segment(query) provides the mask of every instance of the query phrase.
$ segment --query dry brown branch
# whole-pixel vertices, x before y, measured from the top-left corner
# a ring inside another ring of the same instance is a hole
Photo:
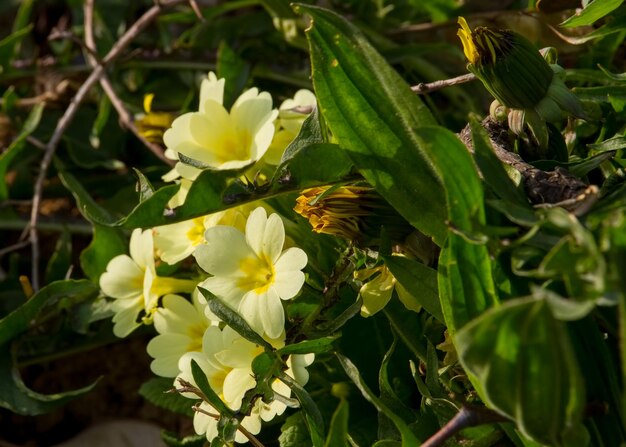
[[[429,83],[421,83],[411,87],[412,91],[418,94],[424,94],[444,88],[473,81],[478,78],[472,73],[468,73],[457,77],[444,80],[441,80]]]
[[[597,200],[599,191],[597,186],[587,184],[564,169],[558,167],[552,171],[543,171],[526,162],[518,155],[511,151],[512,147],[507,128],[488,117],[481,122],[486,130],[495,153],[501,162],[514,168],[520,173],[524,180],[524,186],[527,196],[532,204],[538,207],[560,206],[578,215],[585,213],[593,203]],[[469,124],[460,132],[459,137],[468,148],[473,151],[470,125]]]
[[[70,102],[64,114],[59,120],[52,136],[46,146],[44,155],[40,163],[39,172],[34,185],[33,204],[29,224],[29,238],[31,245],[31,278],[34,290],[39,290],[39,243],[37,227],[39,208],[42,198],[43,187],[49,167],[61,138],[66,129],[78,110],[79,106],[89,91],[104,74],[106,66],[119,56],[135,37],[144,29],[165,9],[187,2],[189,0],[165,0],[153,6],[140,17],[115,44],[101,62],[94,69],[78,90]]]
[[[116,110],[118,114],[121,125],[129,130],[156,156],[167,164],[173,166],[175,162],[165,157],[161,147],[147,140],[139,131],[135,125],[132,115],[130,114],[117,94],[106,74],[103,74],[99,81],[102,88]],[[92,67],[96,67],[99,63],[97,56],[96,47],[93,30],[93,22],[94,0],[85,0],[84,7],[84,29],[85,39],[84,46],[87,51],[87,58],[89,63]]]

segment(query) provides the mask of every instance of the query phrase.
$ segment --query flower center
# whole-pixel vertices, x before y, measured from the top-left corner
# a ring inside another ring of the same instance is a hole
[[[275,273],[273,265],[266,260],[255,256],[253,257],[244,258],[240,263],[239,269],[245,275],[238,280],[237,285],[240,289],[248,291],[252,290],[259,294],[265,292],[274,282]]]
[[[204,233],[205,229],[204,224],[204,217],[200,217],[193,219],[193,225],[187,232],[186,236],[193,246],[196,246],[200,244],[204,241]]]

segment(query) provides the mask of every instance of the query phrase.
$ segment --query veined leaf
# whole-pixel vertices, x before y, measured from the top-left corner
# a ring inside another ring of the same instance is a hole
[[[609,14],[620,6],[624,0],[597,0],[591,2],[580,12],[564,21],[560,26],[567,27],[573,27],[590,25],[601,18]]]
[[[94,388],[97,382],[82,388],[66,392],[49,395],[44,395],[27,388],[21,379],[13,361],[11,343],[13,339],[29,329],[32,321],[38,316],[43,309],[54,305],[64,298],[85,299],[96,294],[96,287],[89,281],[84,280],[78,281],[69,280],[55,282],[43,288],[20,307],[0,320],[0,406],[19,414],[32,416],[49,412],[82,395]]]
[[[431,165],[430,154],[416,134],[418,127],[435,124],[434,118],[422,102],[410,89],[408,85],[369,43],[358,29],[336,14],[318,7],[300,4],[295,6],[296,12],[309,14],[313,19],[307,34],[309,42],[314,86],[320,109],[338,143],[346,152],[362,175],[407,221],[441,245],[445,237],[446,228],[444,223],[446,216],[442,186]],[[416,200],[420,201],[420,207],[415,206]]]
[[[565,325],[553,317],[548,303],[541,299],[525,298],[510,301],[496,308],[489,310],[468,324],[458,332],[455,340],[459,357],[464,367],[480,381],[484,397],[491,406],[515,421],[518,427],[525,435],[543,443],[555,446],[572,446],[581,444],[570,443],[571,436],[580,430],[585,397],[584,385]]]

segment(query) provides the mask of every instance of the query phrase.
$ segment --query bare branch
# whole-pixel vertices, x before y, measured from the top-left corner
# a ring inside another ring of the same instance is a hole
[[[47,172],[62,136],[77,112],[80,104],[93,86],[104,74],[106,65],[116,59],[135,37],[157,17],[163,9],[184,3],[189,0],[165,0],[153,6],[138,19],[115,44],[101,62],[94,69],[78,90],[70,102],[65,112],[58,122],[54,132],[46,146],[44,155],[40,163],[39,172],[34,186],[33,203],[29,225],[29,237],[31,245],[31,276],[33,287],[35,291],[39,290],[39,241],[37,227],[39,208],[41,203],[43,188]]]
[[[518,171],[524,179],[524,187],[529,200],[537,207],[562,207],[577,215],[584,214],[598,198],[599,190],[597,186],[587,184],[564,169],[558,167],[552,171],[543,171],[526,162],[518,155],[510,150],[511,146],[507,129],[489,117],[482,120],[482,125],[486,130],[495,153],[502,163],[509,165]],[[459,137],[469,150],[473,152],[473,146],[469,124],[460,132]]]
[[[139,131],[135,125],[133,118],[124,105],[122,101],[116,93],[111,83],[106,74],[103,74],[99,81],[102,88],[105,93],[118,113],[120,122],[123,127],[129,130],[156,156],[167,164],[172,166],[176,163],[164,156],[163,149],[159,146],[147,140]],[[100,63],[97,59],[96,47],[93,30],[93,20],[94,0],[85,0],[84,7],[84,27],[85,39],[84,46],[87,51],[87,58],[91,66],[95,67]]]
[[[254,447],[265,447],[252,433],[250,433],[247,429],[240,424],[237,428],[248,440]],[[220,416],[217,414],[211,413],[201,408],[198,403],[191,408],[195,411],[204,414],[213,418],[217,420]]]
[[[421,83],[411,87],[412,91],[418,94],[424,94],[444,88],[465,83],[476,80],[476,76],[472,73],[468,73],[457,77],[444,80],[441,80],[429,83]]]

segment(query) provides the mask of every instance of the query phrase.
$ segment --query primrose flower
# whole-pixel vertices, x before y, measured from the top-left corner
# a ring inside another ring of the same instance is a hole
[[[303,190],[296,200],[295,211],[307,219],[315,232],[336,235],[355,242],[361,246],[377,245],[380,236],[381,226],[385,228],[390,238],[394,241],[401,241],[412,231],[412,227],[370,186],[355,186],[347,185],[336,187],[316,187]]]
[[[234,103],[229,113],[223,106],[224,79],[218,79],[211,71],[201,85],[199,111],[183,114],[174,121],[171,128],[166,131],[163,138],[167,148],[165,155],[171,159],[180,160],[180,154],[197,161],[211,168],[219,170],[245,168],[258,160],[266,153],[274,134],[274,122],[278,112],[272,109],[272,98],[268,92],[259,92],[257,88],[252,88],[243,93]],[[201,173],[199,168],[180,162],[175,165],[176,172],[185,179],[194,180]]]
[[[202,341],[207,328],[218,323],[208,318],[205,313],[206,305],[197,299],[197,294],[193,294],[193,303],[178,295],[170,294],[163,297],[162,306],[157,309],[153,318],[155,328],[159,334],[150,341],[147,346],[147,353],[154,358],[151,364],[151,370],[157,375],[164,377],[174,377],[179,373],[178,364],[181,357],[188,352],[202,352]]]
[[[283,250],[285,235],[283,223],[277,214],[272,214],[268,217],[265,209],[259,207],[250,214],[246,224],[245,235],[236,228],[228,226],[214,226],[205,231],[206,245],[200,245],[194,253],[198,265],[213,276],[207,279],[200,285],[223,300],[226,304],[239,313],[259,333],[264,333],[271,338],[276,338],[283,332],[285,321],[284,312],[281,301],[291,299],[300,291],[305,279],[302,269],[307,265],[307,257],[304,251],[296,247]]]
[[[407,290],[400,284],[389,270],[386,265],[381,265],[377,267],[361,269],[353,273],[356,280],[363,281],[370,280],[361,286],[359,293],[362,299],[363,303],[361,307],[361,316],[368,317],[373,315],[383,309],[391,299],[394,289],[397,293],[400,300],[408,309],[417,312],[422,308]]]
[[[312,108],[316,106],[316,98],[313,92],[306,89],[301,89],[296,92],[293,98],[288,99],[284,101],[279,108],[278,118],[275,122],[276,133],[269,148],[263,159],[267,163],[271,165],[278,165],[286,148],[297,136],[301,128],[304,121],[309,114]]]
[[[546,122],[558,122],[562,117],[561,109],[581,118],[587,118],[579,101],[574,94],[569,91],[562,80],[563,69],[557,65],[549,65],[532,43],[519,34],[509,30],[495,30],[483,27],[477,27],[472,31],[464,18],[460,17],[458,21],[460,28],[457,34],[462,42],[464,53],[469,62],[468,69],[478,77],[486,88],[500,104],[512,110],[508,115],[509,126],[514,133],[519,134],[523,133],[524,123],[528,125],[540,147],[546,148],[548,141],[548,133]]]
[[[206,375],[209,385],[228,407],[234,410],[239,410],[245,393],[256,385],[251,366],[254,358],[263,352],[263,348],[243,338],[228,326],[223,329],[213,326],[207,329],[203,338],[202,352],[194,352],[184,355],[179,362],[180,373],[178,377],[196,386],[191,371],[191,361],[195,360]],[[262,421],[269,421],[286,410],[286,405],[277,400],[267,403],[257,399],[249,415],[242,419],[241,425],[251,433],[256,434],[260,432]],[[218,411],[204,401],[199,407],[205,412],[196,412],[193,423],[196,433],[205,435],[209,442],[217,436]],[[288,369],[284,372],[304,386],[308,380],[308,373],[305,368],[314,361],[314,354],[290,356],[287,362]],[[277,378],[272,384],[272,390],[286,397],[291,395],[291,389]],[[284,345],[283,337],[269,341],[273,346],[278,348]],[[235,442],[243,443],[248,440],[241,432],[237,432]],[[195,395],[182,392],[182,396],[198,399]],[[180,385],[176,379],[175,386]]]
[[[102,292],[113,299],[112,308],[115,313],[113,320],[114,324],[113,333],[119,337],[125,337],[143,323],[150,324],[157,307],[159,297],[170,293],[183,292],[191,292],[198,282],[173,278],[157,276],[155,267],[152,231],[137,229],[132,232],[130,240],[130,255],[119,255],[110,260],[105,271],[101,276],[99,281]]]
[[[147,140],[153,143],[163,144],[163,134],[172,124],[175,117],[172,113],[164,112],[156,112],[152,110],[152,103],[154,98],[154,94],[148,94],[144,96],[144,102],[143,104],[145,113],[136,117],[135,124],[140,134]]]
[[[244,230],[247,217],[250,213],[257,205],[251,203],[246,204],[223,211],[169,225],[160,226],[154,228],[154,242],[158,256],[165,262],[169,264],[174,264],[188,257],[200,245],[205,243],[204,234],[206,229],[218,225],[225,225],[232,226],[242,231]]]

